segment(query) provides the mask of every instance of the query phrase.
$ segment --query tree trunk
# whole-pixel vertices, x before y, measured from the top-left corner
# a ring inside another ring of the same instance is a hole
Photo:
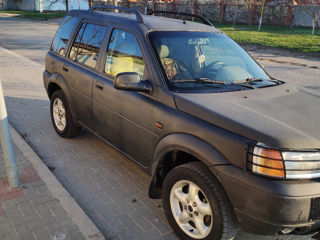
[[[260,31],[262,23],[264,10],[265,2],[265,0],[262,0],[261,5],[261,13],[259,23],[258,31]]]
[[[236,22],[237,12],[237,7],[239,6],[235,5],[234,8],[235,6],[234,13],[233,26],[233,30],[234,32]]]
[[[261,14],[259,21],[258,31],[260,31],[262,23],[262,16]]]
[[[70,11],[69,10],[69,5],[68,7],[69,0],[65,0],[66,8],[66,12]]]
[[[41,14],[43,11],[42,0],[39,0],[39,10]]]
[[[316,24],[315,23],[316,21],[314,17],[312,17],[312,35],[314,35],[315,27]]]

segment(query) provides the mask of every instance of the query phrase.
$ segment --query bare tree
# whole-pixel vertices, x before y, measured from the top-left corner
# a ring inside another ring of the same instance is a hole
[[[262,0],[261,3],[261,11],[260,15],[259,24],[258,31],[260,31],[262,23],[264,10],[265,6],[265,0]]]
[[[316,28],[320,31],[319,20],[319,15],[316,11],[315,6],[316,6],[315,4],[315,0],[312,0],[311,2],[311,6],[309,8],[305,5],[302,5],[302,6],[307,14],[309,14],[312,18],[312,34],[313,36]]]
[[[311,16],[312,20],[312,34],[313,36],[316,29],[320,30],[319,15],[317,11],[317,6],[315,0],[311,0],[311,2],[307,2],[301,3],[301,0],[296,1],[294,0],[293,1],[292,3],[287,2],[287,5],[293,8],[293,12],[296,6],[298,6],[302,7],[305,13],[306,13]]]
[[[43,5],[42,0],[39,0],[39,10],[41,14],[43,11]]]
[[[235,27],[237,15],[237,10],[240,5],[240,1],[239,3],[240,0],[236,0],[234,3],[234,9],[233,24],[233,32],[235,29]]]

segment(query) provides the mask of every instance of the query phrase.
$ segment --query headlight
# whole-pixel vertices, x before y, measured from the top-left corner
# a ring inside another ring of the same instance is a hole
[[[282,151],[270,148],[260,143],[255,146],[248,148],[247,157],[247,169],[253,172],[261,175],[285,179],[303,179],[320,178],[320,152],[318,151],[303,152],[295,151]]]
[[[304,179],[319,178],[320,176],[320,152],[287,152],[283,151],[282,154],[284,160],[286,172],[286,178],[291,179]]]

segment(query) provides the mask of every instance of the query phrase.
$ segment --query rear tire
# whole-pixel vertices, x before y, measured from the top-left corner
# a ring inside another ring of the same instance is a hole
[[[52,123],[55,130],[61,137],[70,138],[74,137],[79,134],[81,128],[74,123],[72,117],[67,100],[62,90],[56,90],[52,95],[50,101],[50,110]]]
[[[163,205],[168,221],[175,232],[181,239],[186,239],[225,240],[229,240],[234,238],[238,230],[238,225],[231,205],[224,191],[218,181],[206,166],[199,162],[193,162],[180,165],[171,170],[165,178],[162,189]]]

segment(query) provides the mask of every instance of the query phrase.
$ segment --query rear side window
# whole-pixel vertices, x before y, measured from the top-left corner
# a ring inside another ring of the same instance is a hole
[[[59,54],[60,55],[64,55],[64,51],[66,47],[66,45],[69,39],[73,29],[75,25],[79,22],[79,18],[78,17],[66,16],[65,18],[58,29],[54,38],[51,46],[51,50]]]
[[[84,23],[81,27],[72,45],[69,55],[70,58],[78,62],[86,65],[92,68],[95,68],[98,58],[98,56],[107,28],[106,26],[99,25],[93,24],[89,24]]]
[[[71,50],[70,50],[69,54],[69,58],[73,59],[74,60],[76,59],[78,47],[82,37],[84,29],[85,29],[86,25],[86,23],[83,23],[73,43],[72,44]]]

